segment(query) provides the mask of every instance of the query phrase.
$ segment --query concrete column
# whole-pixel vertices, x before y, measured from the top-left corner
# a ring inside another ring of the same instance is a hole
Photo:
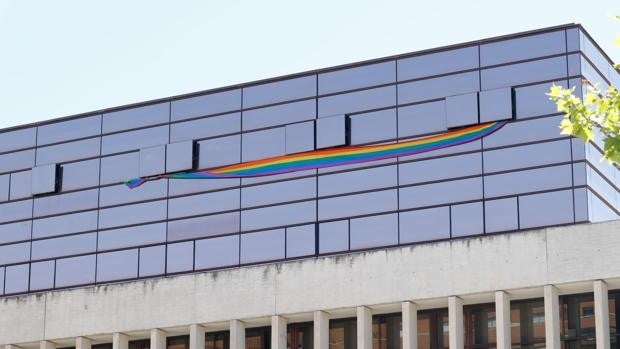
[[[552,285],[544,285],[544,302],[546,349],[561,349],[560,334],[560,321],[559,317],[560,313],[559,306],[559,297],[557,288]]]
[[[505,291],[495,291],[496,331],[496,335],[497,349],[511,349],[511,329],[510,306],[510,297]]]
[[[167,346],[166,341],[166,332],[160,329],[151,329],[150,336],[150,349],[166,349]]]
[[[448,299],[449,323],[449,349],[464,349],[464,333],[463,310],[463,302],[461,298],[454,296],[450,296]]]
[[[313,333],[314,349],[329,349],[329,314],[323,311],[315,311],[313,316],[314,318],[314,328]]]
[[[91,340],[87,338],[83,337],[78,337],[76,338],[75,349],[91,349]]]
[[[56,344],[50,341],[48,341],[42,340],[44,341],[40,341],[40,349],[56,349]]]
[[[402,333],[403,349],[417,349],[417,304],[407,301],[402,303]]]
[[[363,306],[357,306],[357,349],[372,349],[372,312],[370,308]]]
[[[275,315],[271,317],[271,342],[272,340],[271,347],[273,349],[287,349],[287,320],[280,316]]]
[[[608,296],[608,286],[603,280],[596,280],[593,282],[594,298],[595,328],[596,338],[596,349],[609,349],[610,347],[609,313]]]
[[[115,333],[113,334],[112,347],[114,349],[128,349],[128,337],[126,334],[120,333]]]
[[[205,343],[205,328],[202,326],[196,324],[192,324],[190,327],[189,349],[204,349]]]
[[[245,349],[245,323],[239,320],[230,320],[230,349]]]

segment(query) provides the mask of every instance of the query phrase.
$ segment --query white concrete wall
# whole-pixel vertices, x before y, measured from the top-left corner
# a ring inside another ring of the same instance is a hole
[[[0,299],[0,344],[16,344],[29,342],[181,326],[239,319],[245,319],[387,303],[399,303],[405,301],[526,288],[554,284],[620,277],[620,221],[577,225],[379,250],[367,252],[185,275],[10,297]]]

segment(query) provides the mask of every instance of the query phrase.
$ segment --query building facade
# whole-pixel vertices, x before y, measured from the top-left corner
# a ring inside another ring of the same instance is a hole
[[[616,347],[616,298],[620,296],[620,259],[615,252],[620,244],[620,171],[600,160],[602,144],[587,144],[559,133],[560,114],[545,94],[552,84],[572,87],[582,96],[585,80],[600,86],[620,85],[620,73],[580,25],[568,25],[293,75],[0,130],[0,344],[25,348],[208,349],[319,349],[556,348]],[[439,136],[455,142],[416,153],[319,168],[301,166],[274,174],[222,178],[174,179],[174,174],[242,166],[306,154],[319,157],[352,149],[361,153],[379,145],[428,144]],[[462,142],[452,135],[489,124],[499,125],[492,132]],[[149,179],[131,190],[125,181],[139,177]]]

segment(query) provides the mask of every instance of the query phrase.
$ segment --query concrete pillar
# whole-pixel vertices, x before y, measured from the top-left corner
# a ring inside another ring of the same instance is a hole
[[[315,311],[313,316],[314,324],[313,335],[314,349],[329,349],[329,314],[323,311]]]
[[[40,341],[40,349],[56,349],[56,344],[50,341],[48,341],[42,340],[44,341]]]
[[[287,349],[287,320],[280,316],[275,315],[271,317],[271,342],[272,340],[271,347],[273,349]]]
[[[245,323],[239,320],[230,320],[230,349],[245,349]]]
[[[126,334],[120,333],[115,333],[113,334],[112,347],[114,349],[128,349],[128,337]]]
[[[363,306],[357,306],[357,349],[372,349],[372,312],[370,308]]]
[[[402,303],[402,339],[403,343],[402,348],[405,349],[417,349],[417,304],[407,301]]]
[[[77,337],[76,340],[75,345],[75,349],[91,349],[91,340],[87,338],[83,337]]]
[[[190,328],[189,349],[204,349],[205,343],[205,328],[202,326],[195,324],[191,324]]]
[[[463,310],[463,302],[461,298],[454,296],[450,296],[448,299],[449,323],[449,349],[464,349],[464,333]]]
[[[560,334],[560,321],[559,317],[560,313],[558,292],[557,288],[552,285],[544,285],[544,302],[546,349],[561,349]]]
[[[151,329],[150,336],[150,349],[166,349],[167,346],[166,341],[166,332],[160,329]]]
[[[610,347],[609,313],[608,296],[608,286],[603,280],[596,280],[593,282],[594,298],[595,328],[596,338],[596,349],[609,349]]]
[[[495,291],[496,331],[496,335],[497,349],[511,349],[511,329],[510,306],[510,297],[505,291]]]

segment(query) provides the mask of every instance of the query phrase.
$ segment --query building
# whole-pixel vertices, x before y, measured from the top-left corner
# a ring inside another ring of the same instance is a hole
[[[572,24],[309,72],[0,130],[0,344],[7,348],[218,349],[318,349],[561,348],[608,348],[618,346],[617,317],[620,291],[620,172],[600,160],[601,144],[586,144],[559,134],[560,114],[544,94],[552,83],[583,89],[582,80],[620,86],[620,77],[611,62],[581,26]],[[128,178],[207,169],[318,149],[344,150],[347,145],[397,144],[490,122],[506,122],[501,129],[468,142],[422,153],[346,165],[249,178],[151,180],[132,190],[123,184]]]

